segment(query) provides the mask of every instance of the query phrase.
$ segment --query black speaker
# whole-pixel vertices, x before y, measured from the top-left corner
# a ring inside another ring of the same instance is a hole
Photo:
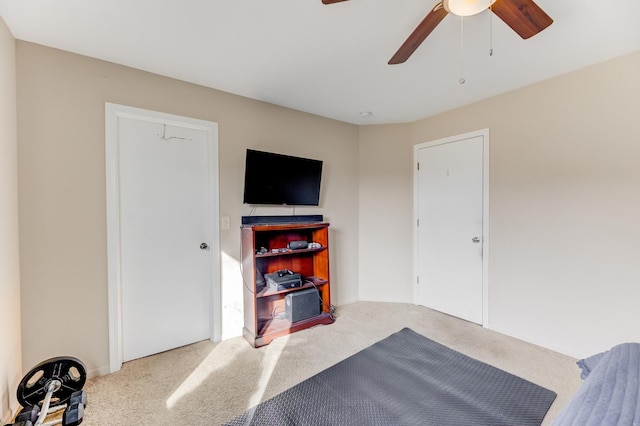
[[[320,306],[319,293],[317,289],[313,288],[290,293],[285,296],[285,312],[287,320],[294,322],[303,320],[320,314]]]
[[[241,221],[242,225],[252,225],[275,224],[305,223],[319,223],[324,220],[323,215],[289,215],[285,216],[242,216]]]
[[[300,241],[292,241],[288,243],[288,248],[293,250],[306,249],[308,246],[308,242],[303,240],[298,240]]]

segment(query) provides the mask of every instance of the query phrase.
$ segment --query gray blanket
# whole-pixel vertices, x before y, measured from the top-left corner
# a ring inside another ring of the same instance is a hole
[[[578,365],[582,370],[583,383],[577,392],[555,419],[553,426],[640,426],[640,343],[625,343],[614,347],[610,350],[579,361]]]

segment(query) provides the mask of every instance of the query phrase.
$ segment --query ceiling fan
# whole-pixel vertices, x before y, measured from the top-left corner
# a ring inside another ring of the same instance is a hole
[[[532,0],[443,0],[438,2],[411,34],[389,61],[388,64],[399,64],[405,62],[443,19],[450,13],[460,16],[470,16],[482,12],[488,8],[524,39],[534,36],[552,24],[553,20]],[[341,2],[348,0],[322,0],[323,5]]]

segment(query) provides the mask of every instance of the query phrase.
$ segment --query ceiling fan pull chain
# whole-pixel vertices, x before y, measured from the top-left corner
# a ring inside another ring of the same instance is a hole
[[[490,13],[489,24],[489,46],[490,44],[489,51],[489,56],[493,56],[493,27],[492,23],[493,21],[492,4],[491,0],[488,1],[490,2],[489,9]]]
[[[460,19],[461,24],[460,45],[460,73],[459,84],[463,85],[466,81],[464,77],[464,17],[461,16]]]

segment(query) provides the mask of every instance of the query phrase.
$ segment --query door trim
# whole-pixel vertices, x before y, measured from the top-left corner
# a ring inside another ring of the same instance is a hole
[[[105,103],[105,148],[106,184],[107,253],[108,308],[109,318],[109,351],[110,373],[120,370],[122,363],[122,298],[121,263],[119,172],[119,156],[118,125],[119,119],[125,118],[190,128],[206,132],[209,157],[210,200],[212,201],[210,224],[210,243],[213,267],[211,297],[210,339],[215,342],[221,340],[221,298],[219,218],[218,133],[218,123],[110,103]]]
[[[413,263],[414,289],[413,294],[414,304],[419,304],[418,291],[418,220],[419,216],[418,205],[418,166],[419,150],[421,149],[478,137],[482,137],[483,141],[483,204],[482,213],[483,231],[482,251],[483,255],[482,262],[482,326],[489,329],[489,213],[489,128],[483,129],[449,137],[414,145],[414,159],[413,163],[414,181],[414,219],[413,223],[414,229],[413,241],[414,259]]]

